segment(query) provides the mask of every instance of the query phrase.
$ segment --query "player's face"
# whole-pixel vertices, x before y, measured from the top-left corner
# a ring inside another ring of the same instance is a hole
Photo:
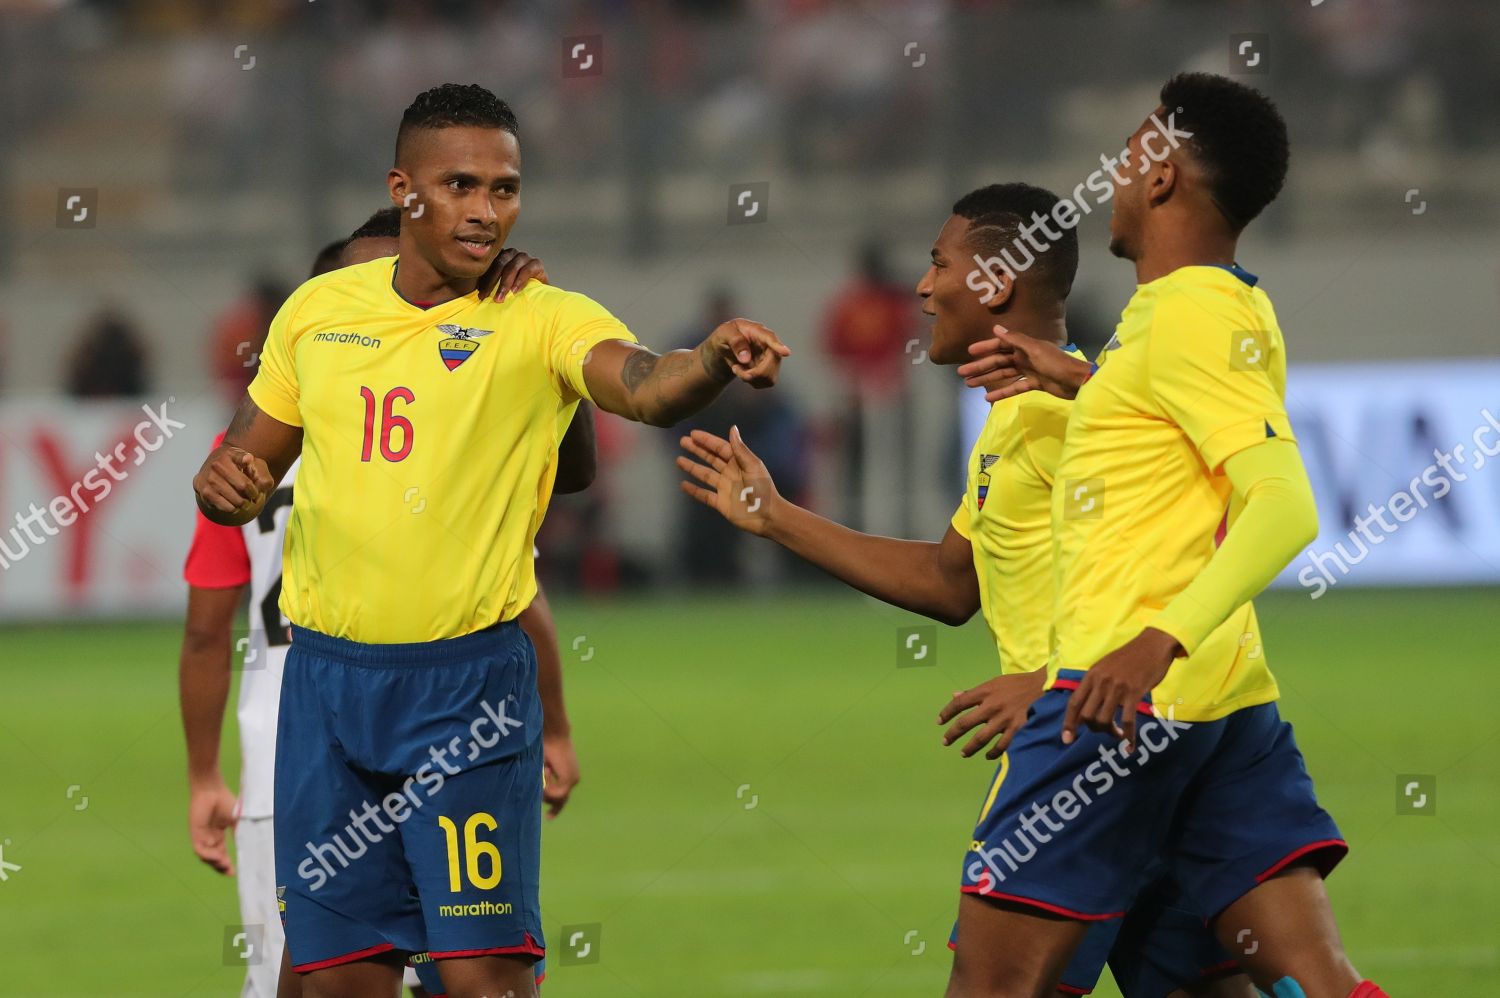
[[[397,255],[399,251],[399,243],[397,239],[382,237],[363,237],[347,243],[339,257],[339,264],[341,268],[369,262],[373,260]]]
[[[995,313],[981,299],[986,295],[989,278],[981,271],[972,251],[964,245],[970,221],[954,214],[943,226],[931,250],[931,264],[917,285],[916,292],[923,301],[922,312],[934,318],[929,356],[934,363],[947,365],[963,363],[970,359],[967,350],[969,344],[989,337],[995,320]],[[975,275],[974,283],[970,284],[970,275]]]
[[[409,158],[409,171],[392,171],[392,194],[398,203],[406,202],[402,222],[403,236],[409,232],[416,250],[439,274],[458,279],[478,279],[498,254],[517,219],[520,206],[520,154],[516,136],[499,128],[465,127],[434,128],[418,136]],[[402,172],[408,177],[405,187],[395,181]]]
[[[1126,179],[1127,183],[1113,182],[1110,252],[1117,257],[1134,260],[1137,253],[1140,229],[1146,208],[1146,178],[1141,173],[1142,164],[1149,167],[1150,161],[1145,156],[1141,143],[1143,131],[1155,127],[1149,118],[1128,138],[1125,157],[1116,168],[1118,175]]]

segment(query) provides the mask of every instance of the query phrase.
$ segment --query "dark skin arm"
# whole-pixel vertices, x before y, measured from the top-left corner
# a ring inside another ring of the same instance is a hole
[[[597,450],[593,408],[585,401],[580,401],[567,430],[559,445],[558,458],[558,468],[553,491],[558,494],[568,494],[580,492],[588,488],[595,479],[597,471]]]
[[[229,526],[240,526],[256,517],[264,504],[301,452],[303,429],[278,421],[264,413],[246,393],[228,428],[223,443],[211,453],[192,482],[199,508],[211,522]]]
[[[589,393],[600,409],[641,423],[668,428],[700,411],[713,401],[735,377],[761,389],[775,385],[781,360],[791,353],[772,330],[752,320],[733,319],[718,326],[697,348],[659,355],[641,345],[622,340],[608,340],[593,346],[582,367]]]
[[[579,769],[564,701],[561,660],[555,621],[544,593],[539,587],[536,600],[516,618],[533,642],[538,662],[537,685],[543,708],[543,738],[545,782],[542,792],[549,820],[555,818],[566,804],[579,778]]]
[[[702,484],[682,483],[683,491],[721,514],[738,528],[771,539],[849,585],[883,601],[954,626],[965,622],[981,604],[970,543],[950,526],[940,542],[913,541],[863,534],[826,519],[786,500],[778,494],[766,468],[740,438],[736,427],[728,441],[698,429],[679,441],[690,456],[678,456],[678,467]]]
[[[221,874],[234,874],[224,832],[233,825],[237,796],[227,786],[219,768],[219,754],[223,720],[231,679],[231,629],[244,592],[244,586],[213,589],[190,586],[179,668],[180,707],[186,741],[190,793],[189,826],[192,847],[199,858]]]

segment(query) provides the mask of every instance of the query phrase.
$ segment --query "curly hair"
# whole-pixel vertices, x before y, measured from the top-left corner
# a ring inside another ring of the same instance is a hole
[[[1274,103],[1259,91],[1223,76],[1198,72],[1175,75],[1160,90],[1161,105],[1170,113],[1175,113],[1179,125],[1193,135],[1184,144],[1206,169],[1211,196],[1236,231],[1241,230],[1278,196],[1288,170],[1289,148],[1286,124]]]
[[[437,86],[421,93],[404,112],[398,130],[396,146],[396,162],[400,163],[405,142],[413,131],[462,126],[497,128],[506,131],[519,139],[519,126],[516,116],[508,104],[483,87],[476,84],[464,85],[449,83]]]

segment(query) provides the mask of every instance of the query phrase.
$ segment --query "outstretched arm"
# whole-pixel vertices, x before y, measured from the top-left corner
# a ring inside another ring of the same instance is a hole
[[[761,389],[775,385],[781,360],[791,352],[772,330],[752,320],[733,319],[719,326],[696,348],[659,355],[645,347],[622,340],[605,340],[591,348],[582,370],[589,394],[600,409],[636,421],[666,428],[701,411],[721,393],[725,385],[737,378]]]
[[[227,526],[239,526],[255,518],[272,492],[301,452],[302,429],[274,419],[259,408],[247,393],[231,421],[222,443],[208,457],[192,483],[199,508],[210,521]]]
[[[681,445],[693,457],[678,456],[678,466],[703,485],[683,482],[683,491],[718,512],[739,528],[771,539],[849,585],[883,601],[952,625],[962,624],[978,609],[980,601],[970,542],[950,526],[941,542],[910,541],[861,533],[817,515],[779,496],[764,464],[746,446],[734,428],[728,441],[698,429],[681,439]]]

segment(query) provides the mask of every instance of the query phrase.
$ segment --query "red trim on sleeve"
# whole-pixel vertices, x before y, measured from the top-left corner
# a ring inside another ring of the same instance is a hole
[[[183,577],[189,585],[200,588],[222,589],[248,584],[251,579],[251,568],[247,549],[241,528],[220,525],[208,520],[200,511],[196,511],[194,533],[183,571]],[[213,447],[217,448],[222,443],[225,433],[220,433],[214,440]]]

